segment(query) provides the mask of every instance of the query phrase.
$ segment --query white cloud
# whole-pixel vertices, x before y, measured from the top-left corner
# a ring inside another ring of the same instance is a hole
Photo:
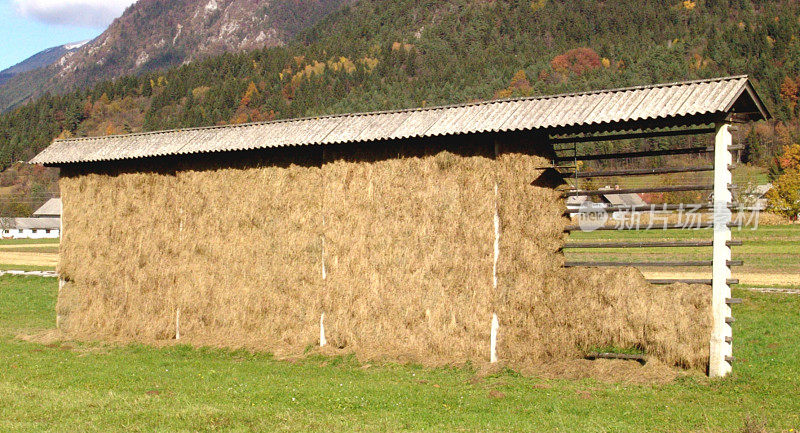
[[[14,0],[17,11],[23,16],[50,24],[72,25],[90,27],[106,27],[115,18],[121,15],[125,8],[136,1],[134,0]]]

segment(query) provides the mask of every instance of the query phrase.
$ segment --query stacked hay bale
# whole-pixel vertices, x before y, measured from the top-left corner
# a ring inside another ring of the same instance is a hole
[[[501,361],[518,367],[579,356],[589,348],[603,346],[638,347],[670,364],[703,369],[706,363],[710,330],[710,295],[704,286],[651,287],[636,270],[563,270],[564,204],[556,189],[562,179],[543,169],[551,151],[545,139],[506,135],[449,137],[432,140],[281,149],[175,161],[146,161],[64,169],[61,182],[65,223],[59,271],[67,283],[60,292],[58,308],[63,330],[74,337],[153,342],[174,340],[178,329],[183,342],[270,351],[280,355],[300,355],[319,343],[322,314],[329,346],[368,359],[391,359],[435,365],[487,361],[491,318],[496,313],[500,323],[498,350]]]
[[[319,275],[321,264],[320,215],[321,177],[317,153],[299,154],[278,151],[241,161],[185,163],[111,168],[103,172],[64,172],[60,182],[64,205],[65,230],[61,250],[60,274],[67,282],[59,297],[58,310],[67,333],[87,337],[149,342],[174,339],[177,327],[184,340],[189,343],[267,349],[279,354],[299,354],[314,344],[320,308],[321,281]]]
[[[710,286],[675,284],[667,286],[652,286],[636,268],[563,268],[564,259],[561,249],[566,238],[564,230],[569,221],[565,216],[565,206],[557,189],[564,181],[552,170],[543,170],[553,158],[546,152],[530,150],[549,148],[540,141],[526,137],[499,142],[497,162],[498,204],[501,228],[496,307],[502,331],[499,335],[498,351],[511,365],[534,365],[567,358],[576,358],[597,348],[610,347],[642,350],[668,364],[704,370],[708,361],[708,343],[711,329]]]
[[[491,315],[492,294],[493,184],[493,155],[489,146],[463,140],[447,144],[424,142],[374,149],[375,145],[343,146],[326,150],[323,170],[325,178],[324,204],[327,266],[330,271],[325,284],[324,306],[331,345],[354,351],[363,358],[385,357],[437,364],[484,358],[490,330],[484,321]]]

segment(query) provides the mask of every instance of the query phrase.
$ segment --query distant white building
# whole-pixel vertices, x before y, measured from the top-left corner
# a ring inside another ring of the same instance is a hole
[[[2,238],[7,239],[34,239],[57,238],[60,236],[60,218],[3,218],[0,222],[0,226],[2,229]]]
[[[757,185],[752,193],[751,199],[752,203],[748,203],[749,210],[766,211],[768,204],[768,200],[766,197],[767,192],[773,188],[773,186],[770,182],[770,184]]]
[[[61,198],[51,198],[38,209],[32,215],[37,218],[60,218],[62,211],[62,203]]]
[[[568,209],[573,210],[579,210],[581,206],[588,202],[592,202],[603,207],[608,207],[615,206],[621,208],[636,208],[647,207],[648,203],[642,199],[640,195],[633,193],[628,193],[620,194],[610,191],[609,194],[596,195],[593,200],[586,196],[571,196],[567,198],[566,203]]]
[[[737,209],[748,211],[766,211],[768,206],[767,192],[773,188],[773,184],[769,183],[768,184],[756,185],[748,184],[739,189],[732,192],[734,202],[738,205]],[[713,204],[713,193],[708,194],[708,202]]]
[[[59,238],[60,234],[61,198],[52,198],[34,212],[34,218],[0,218],[0,236],[5,239],[36,239]]]

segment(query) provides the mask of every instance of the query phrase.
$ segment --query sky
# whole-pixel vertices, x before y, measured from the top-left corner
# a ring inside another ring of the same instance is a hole
[[[103,32],[113,19],[121,15],[125,8],[136,0],[0,0],[0,70],[6,69],[47,48],[94,38]]]

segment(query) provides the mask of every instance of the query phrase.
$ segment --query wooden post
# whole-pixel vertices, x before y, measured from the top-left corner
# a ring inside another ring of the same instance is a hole
[[[494,213],[493,217],[494,233],[493,275],[493,296],[497,298],[498,284],[498,263],[500,256],[501,223],[499,215],[499,186],[497,180],[495,180],[494,187]],[[496,363],[498,359],[496,349],[497,335],[499,327],[499,322],[496,314],[493,314],[491,323],[490,342],[490,363]],[[500,143],[495,140],[494,152],[495,150],[495,164],[498,164],[497,160],[500,150]]]
[[[322,313],[320,319],[320,337],[319,335],[320,341],[320,347],[323,347],[327,345],[327,342],[325,334],[324,325],[324,313]]]
[[[63,197],[62,202],[61,214],[59,220],[60,224],[59,231],[59,262],[61,255],[60,253],[61,249],[60,245],[64,238],[64,226]],[[65,281],[59,273],[58,276],[58,296],[60,297],[63,288],[65,284]],[[63,321],[62,316],[58,313],[58,309],[56,309],[56,328],[63,331],[61,326]]]
[[[498,329],[499,329],[499,322],[496,314],[493,314],[491,326],[490,343],[490,363],[496,363],[498,359],[497,356],[496,346]]]
[[[325,255],[325,240],[323,235],[321,238],[321,263],[322,281],[324,286],[326,278]],[[320,333],[319,337],[320,343],[320,347],[323,347],[327,345],[327,341],[325,336],[324,323],[324,312],[322,312],[320,319]],[[323,217],[323,227],[324,225],[324,215]]]
[[[180,339],[180,307],[179,307],[177,308],[176,308],[175,329],[175,339],[178,340]]]
[[[327,289],[326,284],[327,273],[325,259],[325,227],[326,223],[325,216],[324,195],[325,181],[324,168],[326,152],[325,151],[325,146],[321,146],[320,175],[320,182],[323,192],[320,202],[320,206],[322,223],[321,244],[321,274],[323,290]],[[327,344],[324,326],[324,318],[325,314],[323,310],[321,313],[319,327],[319,346],[324,348]]]
[[[726,319],[731,318],[731,309],[726,300],[731,298],[731,290],[728,281],[731,277],[731,271],[728,264],[731,259],[731,250],[728,243],[731,239],[731,231],[728,224],[731,220],[731,212],[729,205],[732,201],[732,195],[729,188],[732,181],[732,177],[729,166],[732,162],[732,156],[729,148],[733,142],[728,123],[717,124],[716,130],[714,168],[714,224],[713,247],[712,301],[713,319],[712,332],[710,346],[709,377],[723,377],[731,373],[732,367],[729,361],[732,355],[732,329]]]

